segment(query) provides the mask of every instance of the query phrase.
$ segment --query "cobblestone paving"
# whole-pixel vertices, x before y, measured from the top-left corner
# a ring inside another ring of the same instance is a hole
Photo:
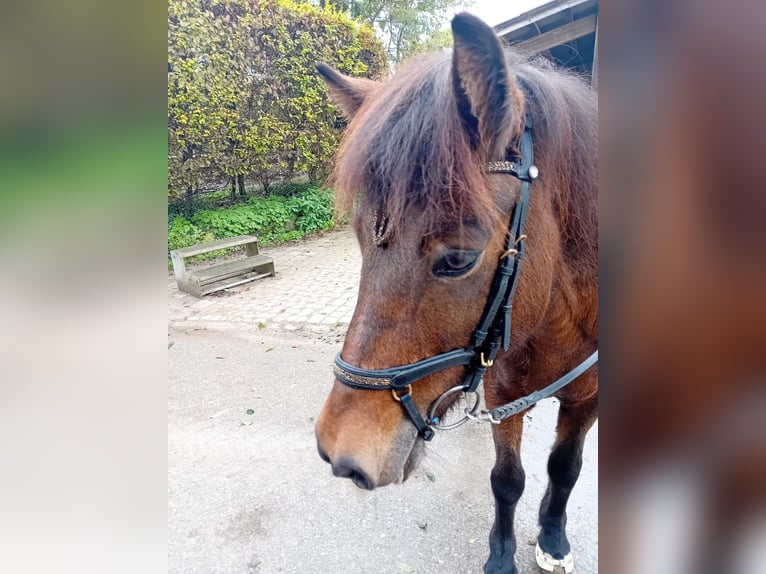
[[[361,255],[351,227],[325,234],[323,236],[272,248],[262,248],[261,253],[273,257],[277,276],[265,278],[198,299],[178,290],[172,271],[168,279],[169,303],[169,322],[175,328],[198,327],[264,329],[271,331],[289,331],[340,340],[355,309],[361,261]]]

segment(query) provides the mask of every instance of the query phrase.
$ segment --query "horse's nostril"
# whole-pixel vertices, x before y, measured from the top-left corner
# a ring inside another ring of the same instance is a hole
[[[354,471],[349,477],[356,486],[363,489],[368,490],[374,490],[374,485],[368,476],[358,471]]]
[[[330,460],[328,456],[318,441],[317,444],[317,450],[319,455],[322,460],[330,464]]]
[[[355,485],[362,489],[371,490],[375,489],[375,484],[371,478],[364,472],[354,460],[348,457],[341,457],[336,463],[332,464],[332,468],[333,474],[337,477],[350,478]]]

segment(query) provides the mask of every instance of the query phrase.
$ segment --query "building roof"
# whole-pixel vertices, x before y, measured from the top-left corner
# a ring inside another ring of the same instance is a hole
[[[598,5],[597,0],[554,0],[493,27],[498,35],[507,43],[528,54],[543,53],[560,65],[574,70],[590,77],[594,76],[594,59],[596,60],[596,40]]]

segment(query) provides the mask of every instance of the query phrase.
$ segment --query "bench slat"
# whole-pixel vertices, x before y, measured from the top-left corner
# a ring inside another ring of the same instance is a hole
[[[192,246],[174,250],[170,253],[176,253],[184,258],[211,252],[214,251],[258,242],[257,236],[253,235],[244,235],[236,237],[217,240],[211,242]]]
[[[264,255],[256,255],[249,257],[211,266],[203,269],[193,270],[188,273],[189,276],[199,279],[201,285],[205,285],[209,283],[232,277],[274,262],[272,258]]]
[[[201,294],[204,295],[236,286],[272,275],[270,272],[266,272],[248,276],[243,279],[232,281],[234,282],[218,282],[207,285],[203,287]]]

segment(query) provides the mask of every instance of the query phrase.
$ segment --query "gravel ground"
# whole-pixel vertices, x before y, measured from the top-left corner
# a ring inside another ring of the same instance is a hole
[[[168,461],[168,571],[174,573],[272,574],[283,573],[458,574],[481,571],[488,552],[487,539],[494,515],[489,480],[493,451],[489,427],[476,423],[436,436],[421,467],[406,483],[368,492],[356,488],[350,481],[333,478],[329,466],[316,455],[313,426],[331,384],[331,362],[340,345],[331,337],[230,326],[218,321],[214,329],[204,322],[174,321],[171,313],[169,364]],[[554,437],[556,400],[545,401],[527,415],[523,454],[528,481],[516,515],[518,541],[517,564],[522,574],[538,572],[533,559],[537,509],[546,484],[545,461]],[[597,423],[586,441],[583,472],[570,501],[568,527],[577,573],[598,572]],[[179,305],[177,292],[170,293]]]

